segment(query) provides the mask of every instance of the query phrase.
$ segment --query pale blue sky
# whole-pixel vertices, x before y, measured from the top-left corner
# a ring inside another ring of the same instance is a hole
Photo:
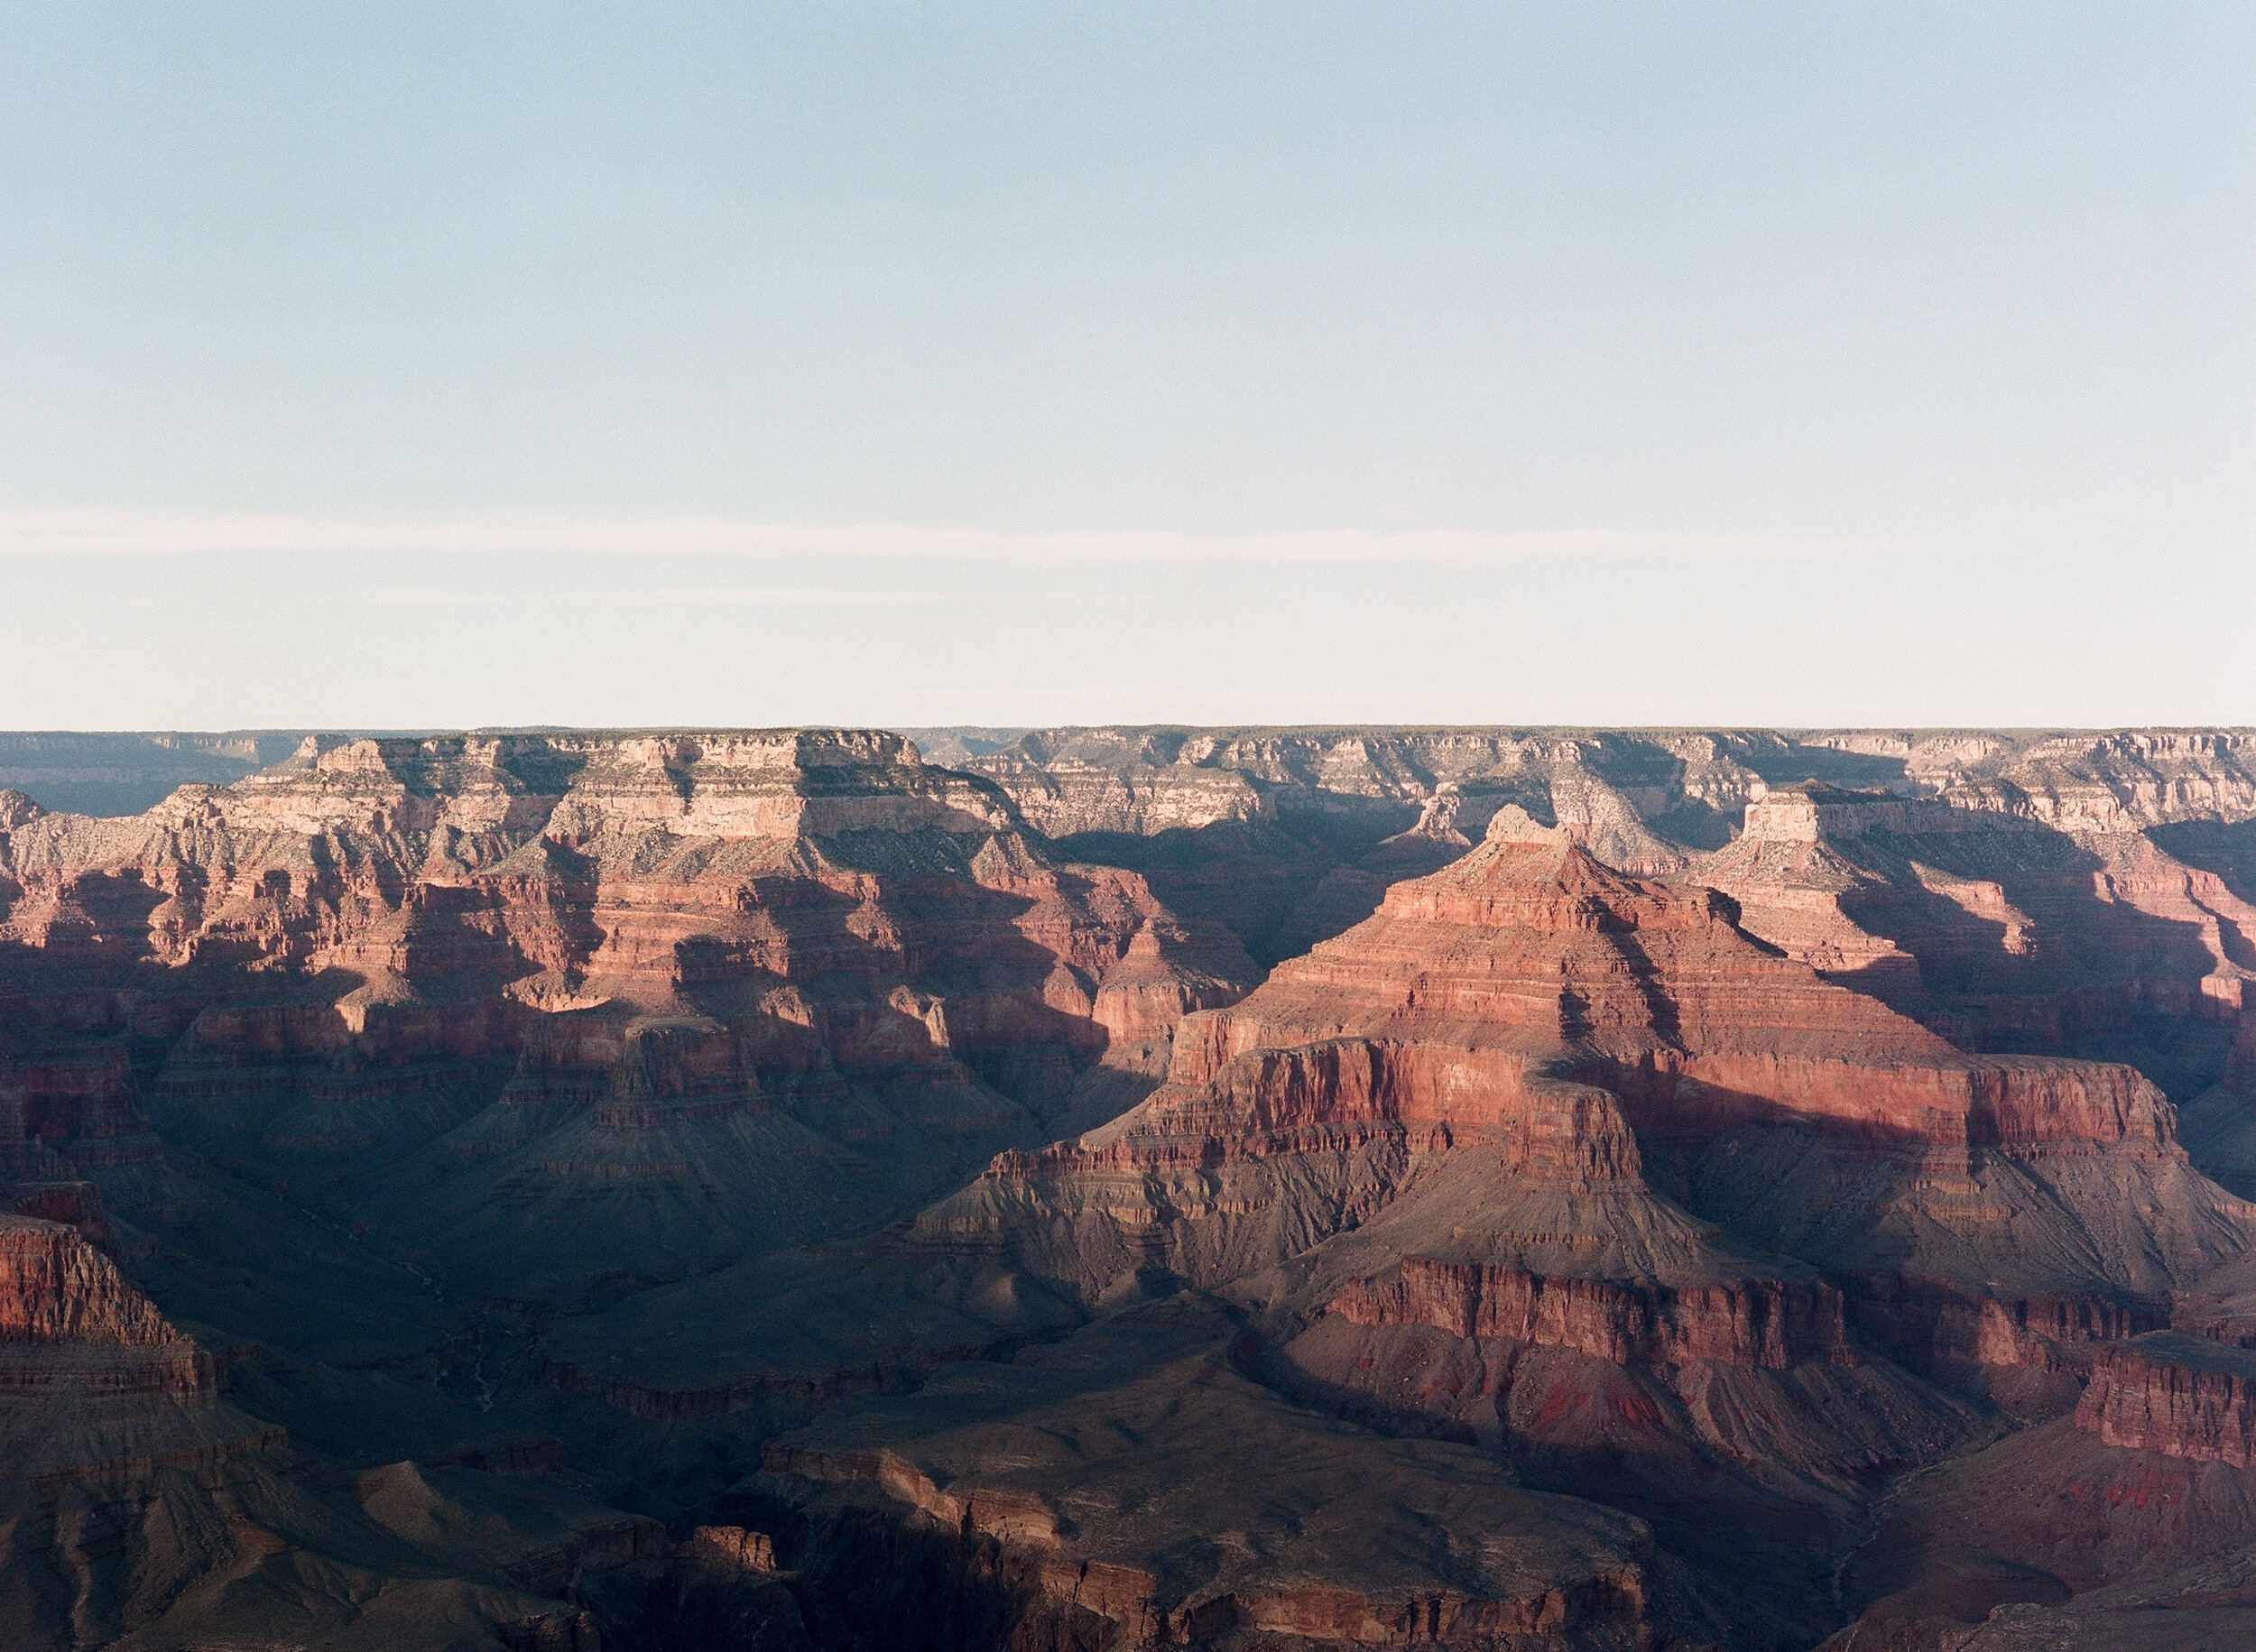
[[[0,4],[0,727],[1318,720],[1989,723],[2256,720],[2256,5],[744,5],[133,6]]]

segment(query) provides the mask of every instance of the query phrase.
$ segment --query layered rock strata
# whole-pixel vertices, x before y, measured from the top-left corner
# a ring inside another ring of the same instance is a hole
[[[25,1019],[69,1020],[52,1006],[75,994],[112,1042],[0,1069],[0,1153],[60,1153],[18,1171],[71,1176],[136,1148],[139,1098],[124,1052],[163,1051],[141,1094],[174,1137],[281,1186],[320,1188],[335,1214],[456,1263],[488,1294],[570,1299],[880,1222],[1012,1140],[1034,1139],[1092,1071],[1126,1080],[1163,1068],[1177,1022],[1240,994],[1253,968],[1227,937],[1174,918],[1133,872],[1058,864],[991,785],[925,766],[897,735],[788,732],[688,736],[512,736],[306,743],[291,760],[227,787],[186,787],[143,817],[101,820],[19,808],[0,846],[0,968],[36,998]],[[536,1217],[580,1232],[528,1273],[518,1238]],[[80,1121],[66,1136],[47,1124],[60,1110]]]
[[[1111,856],[1148,868],[1165,897],[1186,910],[1227,916],[1259,950],[1281,955],[1345,927],[1370,910],[1385,882],[1422,872],[1472,846],[1493,809],[1512,803],[1567,831],[1606,863],[1641,873],[1681,871],[1736,837],[1743,810],[1808,781],[1845,803],[1851,788],[1891,798],[1941,798],[1977,817],[1976,834],[2018,824],[2094,850],[2087,867],[2126,859],[2214,824],[2256,819],[2256,750],[2247,731],[2139,730],[2066,735],[1965,733],[1430,729],[1123,729],[921,733],[951,761],[993,777],[1045,831],[1088,836]],[[1824,867],[1773,867],[1762,922],[1808,929],[1819,967],[1906,969],[1901,948],[1849,919],[1793,916],[1794,906],[1829,904]],[[2054,906],[2071,927],[2127,891],[2122,878],[2097,885],[2069,877]],[[1979,905],[1985,876],[1936,869]],[[1297,912],[1320,879],[1341,887]],[[1373,853],[1387,833],[1417,854]],[[1825,952],[1828,928],[1848,950]],[[2169,979],[2184,985],[2182,960],[2169,964]],[[1361,909],[1339,898],[1358,883]]]
[[[1772,793],[1748,809],[1745,832],[1692,874],[1733,894],[1749,929],[1835,979],[1861,986],[1957,1041],[1978,1048],[2095,1053],[2120,1048],[2188,1094],[2224,1046],[2219,1035],[2176,1035],[2174,1049],[2154,1044],[2154,1018],[2231,1020],[2256,969],[2256,907],[2219,872],[2179,860],[2166,847],[2181,799],[2164,795],[2137,812],[2112,793],[2039,808],[2019,789],[1992,785],[1921,802],[1808,786]]]
[[[2182,1333],[2164,1332],[2103,1347],[2095,1356],[2092,1376],[2074,1415],[2076,1426],[2112,1445],[2154,1452],[2195,1462],[2222,1462],[2242,1469],[2256,1467],[2256,1352],[2227,1347]]]
[[[211,1360],[170,1324],[145,1297],[125,1281],[115,1264],[69,1223],[0,1214],[0,1392],[24,1393],[66,1386],[87,1395],[149,1394],[208,1401],[214,1388]],[[48,1203],[33,1196],[16,1204]]]
[[[2167,1322],[2172,1291],[2248,1250],[2250,1214],[2187,1164],[2167,1098],[2130,1067],[2041,1057],[1976,1056],[1749,937],[1726,896],[1607,869],[1563,832],[1501,808],[1478,851],[1428,878],[1396,884],[1373,918],[1278,970],[1241,1003],[1185,1022],[1165,1088],[1109,1126],[1039,1153],[1004,1154],[977,1185],[922,1215],[913,1231],[929,1244],[984,1246],[1100,1304],[1139,1278],[1225,1289],[1273,1330],[1279,1379],[1324,1404],[1495,1440],[1548,1484],[1570,1485],[1603,1460],[1623,1500],[1790,1627],[1821,1620],[1774,1553],[1762,1568],[1710,1538],[1721,1511],[1786,1553],[1797,1525],[1772,1521],[1782,1497],[1808,1527],[1853,1528],[1860,1484],[1946,1449],[1970,1422],[1880,1354],[2040,1412],[2070,1405],[2094,1344]],[[1857,1184],[1857,1198],[1832,1196],[1829,1177]],[[1678,1199],[1654,1186],[1654,1153]]]
[[[1332,1301],[1332,1310],[1359,1325],[1426,1324],[1462,1339],[1497,1338],[1532,1345],[1566,1348],[1616,1364],[1679,1364],[1700,1360],[1782,1370],[1813,1358],[1854,1363],[1841,1315],[1840,1293],[1819,1282],[1737,1281],[1680,1289],[1602,1280],[1549,1279],[1520,1269],[1408,1257],[1393,1278],[1357,1281]]]
[[[1197,1348],[1212,1332],[1196,1310],[1095,1333],[1004,1371],[975,1367],[940,1371],[913,1397],[863,1403],[768,1446],[765,1472],[737,1490],[783,1516],[797,1547],[783,1556],[823,1586],[829,1536],[856,1508],[882,1509],[897,1526],[940,1542],[957,1574],[993,1581],[998,1631],[1016,1645],[1209,1645],[1253,1635],[1278,1644],[1625,1647],[1669,1644],[1702,1621],[1639,1523],[1579,1500],[1517,1490],[1493,1463],[1460,1447],[1359,1436],[1288,1407]],[[1245,1531],[1244,1542],[1222,1546],[1203,1539],[1225,1525]],[[863,1592],[873,1607],[899,1587],[888,1582]]]
[[[2194,1199],[2187,1221],[2209,1227],[2177,1242],[2181,1260],[2112,1279],[2119,1287],[2168,1292],[2175,1267],[2189,1271],[2230,1255],[2233,1204],[2186,1169],[2168,1101],[2131,1068],[2035,1058],[1968,1057],[1872,999],[1841,989],[1747,937],[1729,900],[1710,891],[1629,879],[1511,808],[1498,814],[1481,852],[1433,877],[1396,886],[1372,920],[1285,966],[1242,1004],[1185,1022],[1166,1087],[1110,1127],[1039,1154],[1006,1154],[975,1189],[920,1220],[935,1235],[1010,1230],[1090,1269],[1160,1262],[1197,1281],[1225,1278],[1296,1252],[1367,1218],[1435,1156],[1480,1136],[1503,1141],[1507,1167],[1587,1187],[1640,1176],[1636,1136],[1689,1155],[1767,1131],[1966,1181],[2024,1160],[2095,1161],[2105,1177],[2159,1177]],[[1276,1196],[1285,1174],[1327,1192],[1324,1203]],[[1960,1271],[1959,1246],[1937,1242],[1938,1276]],[[1839,1244],[1811,1260],[1839,1264],[1856,1250]],[[2079,1197],[2073,1171],[2055,1196]],[[1992,1196],[2030,1197],[2033,1183]]]
[[[0,1610],[55,1644],[525,1645],[863,1645],[1387,1644],[1806,1648],[1869,1603],[1874,1636],[2069,1623],[2075,1592],[2163,1587],[2150,1567],[2253,1539],[2233,1343],[2255,1336],[2249,1213],[2187,1162],[2172,1096],[2221,1169],[2248,1112],[2231,1049],[2256,855],[2244,736],[1082,730],[949,752],[985,773],[948,774],[892,736],[797,733],[316,741],[266,774],[179,794],[136,821],[88,820],[0,796],[0,1197],[34,1236],[9,1241],[8,1459]],[[689,1538],[587,1498],[597,1482]]]

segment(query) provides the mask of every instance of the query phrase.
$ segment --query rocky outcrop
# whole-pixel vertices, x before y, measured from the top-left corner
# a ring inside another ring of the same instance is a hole
[[[2249,1249],[2246,1209],[2192,1171],[2162,1092],[2126,1065],[1976,1054],[1750,937],[1725,895],[1606,868],[1565,832],[1499,808],[1479,849],[1429,877],[1394,884],[1373,918],[1278,969],[1241,1002],[1184,1021],[1166,1085],[1112,1124],[1042,1151],[1004,1154],[975,1186],[917,1219],[920,1242],[998,1256],[1098,1306],[1162,1279],[1227,1292],[1268,1338],[1257,1358],[1290,1393],[1382,1426],[1493,1444],[1537,1483],[1573,1490],[1597,1475],[1706,1569],[1808,1632],[1825,1621],[1818,1579],[1790,1586],[1732,1533],[1853,1532],[1874,1478],[1946,1453],[1980,1426],[1937,1381],[2032,1417],[2059,1414],[2107,1342],[2167,1324],[2172,1292]]]
[[[1432,877],[1398,885],[1366,923],[1285,965],[1237,1006],[1188,1018],[1178,1036],[1168,1085],[1112,1127],[1041,1153],[1004,1155],[980,1187],[923,1219],[922,1230],[965,1236],[985,1223],[1035,1230],[1052,1216],[1071,1227],[1085,1256],[1126,1256],[1089,1225],[1138,1229],[1181,1267],[1196,1225],[1286,1224],[1268,1241],[1281,1257],[1368,1216],[1344,1186],[1343,1154],[1363,1160],[1364,1199],[1385,1200],[1423,1156],[1498,1132],[1515,1142],[1513,1166],[1590,1182],[1637,1174],[1629,1127],[1688,1151],[1744,1129],[1813,1131],[1852,1150],[1954,1155],[1965,1177],[1984,1152],[2056,1161],[2094,1157],[2113,1175],[2186,1177],[2172,1108],[2152,1084],[2124,1066],[2024,1057],[1970,1057],[1872,999],[1837,987],[1748,938],[1724,897],[1613,872],[1560,834],[1509,808],[1494,816],[1482,850]],[[1339,1188],[1320,1209],[1304,1202],[1288,1217],[1265,1192],[1282,1152],[1326,1165],[1310,1187]],[[1238,1241],[1226,1241],[1190,1278],[1245,1260]],[[1235,1195],[1211,1185],[1230,1166],[1245,1166]],[[2221,1214],[2209,1231],[2221,1241],[2231,1222]]]
[[[1163,918],[1142,924],[1119,960],[1106,968],[1099,981],[1091,1018],[1106,1034],[1106,1061],[1163,1075],[1171,1054],[1172,1036],[1188,1015],[1234,1002],[1246,990],[1247,963],[1239,950],[1209,936],[1200,937]]]
[[[71,1224],[29,1216],[0,1214],[0,1392],[23,1394],[62,1389],[82,1395],[155,1395],[208,1400],[214,1390],[212,1361],[167,1322],[147,1297],[122,1278],[116,1265]],[[42,1198],[35,1192],[13,1203],[54,1209],[69,1202]]]
[[[117,1346],[164,1345],[181,1341],[143,1295],[124,1282],[114,1265],[70,1226],[56,1222],[0,1215],[0,1340],[38,1343],[78,1343]]]
[[[698,1564],[717,1571],[768,1574],[777,1569],[772,1538],[767,1534],[731,1526],[699,1526],[693,1530],[688,1547],[689,1557]]]
[[[1106,871],[1063,874],[1022,836],[1009,801],[991,787],[922,765],[906,742],[884,734],[788,734],[643,738],[553,737],[307,743],[293,760],[227,788],[187,788],[146,816],[115,821],[46,814],[10,834],[4,871],[22,888],[6,918],[11,937],[60,961],[141,956],[176,965],[210,957],[353,970],[367,983],[342,1014],[355,1035],[421,989],[484,977],[532,977],[521,998],[533,1003],[658,992],[745,977],[863,976],[937,944],[959,946],[985,924],[1046,953],[1040,974],[1009,990],[1086,1021],[1094,988],[1156,909],[1133,876]],[[957,1036],[1026,1031],[1025,1012],[974,996],[957,1003]],[[920,935],[888,909],[896,888],[942,900]]]
[[[284,1436],[220,1401],[212,1359],[174,1327],[77,1225],[30,1216],[0,1214],[0,1505],[15,1509],[12,1559],[81,1577],[143,1546],[137,1536],[124,1535],[90,1555],[72,1553],[113,1517],[112,1502],[161,1503],[167,1474],[180,1487],[269,1458]],[[99,1218],[91,1190],[79,1186],[63,1198],[45,1196],[66,1189],[19,1189],[14,1204]],[[104,1509],[80,1534],[47,1535],[58,1505],[81,1518]],[[18,1602],[24,1634],[49,1615]]]
[[[1742,1281],[1676,1288],[1586,1279],[1551,1279],[1518,1269],[1412,1257],[1405,1258],[1392,1278],[1359,1281],[1333,1301],[1332,1310],[1358,1325],[1428,1324],[1464,1339],[1501,1338],[1537,1346],[1568,1348],[1617,1364],[1712,1361],[1781,1370],[1810,1359],[1854,1363],[1843,1321],[1840,1292],[1819,1281]]]
[[[1179,1093],[1215,1084],[1239,1057],[1357,1039],[1368,1047],[1384,1101],[1373,1103],[1353,1085],[1318,1103],[1287,1077],[1233,1081],[1273,1092],[1281,1107],[1336,1106],[1343,1118],[1374,1105],[1401,1118],[1498,1123],[1513,1105],[1514,1073],[1563,1062],[1615,1081],[1645,1124],[1710,1132],[1743,1117],[1787,1115],[1826,1127],[1924,1140],[2019,1145],[2168,1141],[2173,1121],[2165,1099],[2131,1070],[2088,1064],[1971,1059],[1874,1001],[1826,983],[1808,969],[1764,951],[1738,928],[1736,908],[1714,892],[1624,878],[1512,808],[1498,814],[1481,854],[1430,878],[1396,886],[1373,920],[1274,972],[1262,990],[1235,1008],[1192,1019],[1179,1036],[1170,1083]]]
[[[2052,805],[2039,808],[2016,784],[1962,785],[1927,801],[1803,786],[1772,793],[1749,808],[1744,834],[1701,863],[1696,875],[1732,893],[1750,930],[1835,979],[1861,985],[1946,1036],[1976,1047],[2071,1052],[2122,1047],[2189,1094],[2201,1067],[2140,1043],[2140,1017],[2230,1018],[2256,964],[2256,909],[2220,872],[2178,860],[2164,844],[2186,842],[2177,824],[2204,808],[2244,818],[2229,762],[2187,798],[2171,781],[2053,778]],[[2078,765],[2039,750],[2026,763]]]
[[[2256,733],[2242,729],[2144,729],[2066,734],[2038,740],[2012,752],[1986,774],[1978,769],[1965,777],[1998,807],[2071,832],[2109,833],[2194,818],[2247,819],[2256,815]]]
[[[1425,872],[1472,847],[1494,809],[1515,803],[1625,872],[1684,876],[1734,894],[1752,931],[1820,970],[1872,991],[1965,1047],[2134,1059],[2181,1100],[2214,1076],[2213,1055],[2149,1038],[2140,1018],[2231,1013],[2256,962],[2250,906],[2256,886],[2216,833],[2256,818],[2249,734],[2236,730],[2134,730],[2090,734],[1466,730],[1114,730],[1049,731],[950,743],[948,730],[927,735],[995,780],[1056,833],[1083,835],[1105,855],[1142,868],[1170,905],[1233,926],[1264,961],[1290,956],[1360,920],[1387,884]]]
[[[1808,781],[1839,789],[1876,789],[1905,796],[1980,795],[2057,828],[2111,831],[2187,819],[2256,817],[2256,735],[2245,730],[2151,729],[2052,735],[1989,732],[1548,730],[1544,729],[1126,729],[1037,730],[966,742],[951,729],[911,731],[944,761],[994,777],[1053,836],[1087,831],[1153,834],[1260,814],[1351,808],[1360,801],[1421,804],[1448,785],[1465,797],[1505,791],[1509,801],[1535,801],[1511,783],[1549,790],[1556,777],[1601,779],[1650,828],[1685,830],[1687,808],[1733,817],[1781,786]]]
[[[2179,1332],[2161,1332],[2100,1348],[2094,1358],[2091,1380],[2075,1413],[2076,1426],[2112,1445],[2154,1452],[2195,1462],[2221,1462],[2241,1468],[2256,1467],[2256,1352],[2225,1346]]]
[[[863,1511],[881,1514],[904,1545],[919,1533],[945,1549],[945,1570],[993,1589],[990,1636],[1016,1644],[1230,1645],[1249,1633],[1326,1644],[1570,1647],[1653,1644],[1693,1627],[1697,1616],[1657,1568],[1643,1528],[1575,1500],[1520,1490],[1465,1448],[1336,1432],[1182,1346],[1192,1326],[1179,1323],[1141,1343],[1143,1352],[1093,1369],[1084,1350],[1003,1370],[946,1370],[912,1397],[866,1404],[771,1444],[763,1473],[738,1491],[789,1522],[797,1535],[785,1558],[820,1592],[848,1585],[830,1571],[835,1537]],[[1243,1545],[1198,1544],[1225,1506],[1247,1537]],[[873,1605],[897,1587],[889,1582],[862,1591]],[[962,1597],[924,1610],[961,1611]]]

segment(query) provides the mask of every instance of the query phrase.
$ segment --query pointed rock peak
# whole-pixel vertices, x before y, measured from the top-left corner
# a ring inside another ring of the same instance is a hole
[[[41,805],[25,793],[13,788],[0,788],[0,829],[21,826],[37,818],[46,812]]]

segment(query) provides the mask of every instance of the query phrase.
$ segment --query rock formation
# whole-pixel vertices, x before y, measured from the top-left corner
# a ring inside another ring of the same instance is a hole
[[[1288,1174],[1335,1190],[1352,1177],[1370,1207],[1462,1144],[1487,1137],[1512,1171],[1591,1191],[1641,1180],[1646,1149],[1695,1163],[1693,1198],[1723,1208],[1741,1194],[1724,1159],[1780,1150],[1870,1160],[1887,1177],[1901,1163],[2027,1204],[2035,1221],[2092,1222],[2082,1182],[2125,1177],[2168,1188],[2178,1209],[2112,1281],[2123,1291],[2161,1293],[2242,1251],[2241,1210],[2187,1168],[2166,1099],[2131,1068],[2041,1058],[1968,1057],[1874,1000],[1837,987],[1747,936],[1731,902],[1707,891],[1623,876],[1513,808],[1498,812],[1482,850],[1428,879],[1396,885],[1373,919],[1279,969],[1237,1006],[1189,1018],[1179,1034],[1168,1086],[1109,1127],[1039,1155],[1007,1154],[978,1187],[922,1220],[948,1233],[1022,1221],[1073,1260],[1049,1269],[1096,1295],[1124,1268],[1160,1264],[1199,1284],[1244,1274],[1370,1218],[1353,1200],[1217,1195],[1220,1174],[1263,1186]],[[1920,1237],[1900,1261],[1923,1278],[1983,1279],[2048,1265],[1948,1233]],[[1873,1260],[1879,1241],[1835,1225],[1775,1248],[1840,1267]],[[2002,1168],[2054,1158],[2065,1167],[2044,1191]],[[1100,1211],[1095,1227],[1059,1242],[1049,1224]]]
[[[2214,1039],[2157,1047],[2151,1019],[2237,1004],[2238,983],[2256,964],[2248,917],[2256,890],[2256,738],[2245,731],[2139,730],[2070,734],[1465,730],[1118,730],[1041,731],[965,743],[948,731],[924,731],[927,743],[998,781],[1043,829],[1144,870],[1170,905],[1232,925],[1263,960],[1289,956],[1365,916],[1389,881],[1422,873],[1475,844],[1489,814],[1508,802],[1567,831],[1605,863],[1640,874],[1681,872],[1740,898],[1751,929],[1827,973],[1850,974],[1965,1047],[2136,1058],[2161,1072],[2181,1100],[2196,1093],[2223,1051]]]
[[[2109,1444],[2154,1452],[2194,1462],[2223,1462],[2242,1469],[2256,1467],[2256,1353],[2179,1333],[2167,1331],[2107,1345],[2095,1356],[2092,1376],[2075,1413],[2076,1425]]]
[[[951,1367],[903,1399],[860,1402],[768,1446],[764,1472],[735,1490],[757,1506],[783,1510],[818,1588],[841,1588],[823,1569],[841,1526],[869,1509],[946,1555],[949,1568],[987,1583],[995,1645],[1204,1644],[1254,1634],[1285,1644],[1623,1647],[1671,1644],[1713,1632],[1699,1606],[1638,1522],[1585,1502],[1517,1489],[1493,1461],[1460,1446],[1360,1436],[1285,1404],[1207,1351],[1222,1324],[1180,1306],[1141,1315],[1008,1369]],[[894,1617],[950,1608],[889,1583],[864,1589],[858,1609],[881,1635]]]
[[[795,731],[303,738],[292,753],[180,747],[212,772],[130,817],[70,813],[53,777],[102,749],[50,750],[0,801],[0,1610],[37,1647],[277,1644],[559,1648],[1938,1648],[2113,1635],[2122,1645],[2236,1644],[2256,1564],[2256,1052],[2242,1002],[2256,958],[2256,744],[2238,731],[2039,734],[1489,730],[1070,731]]]
[[[992,787],[929,768],[895,735],[793,734],[306,742],[291,760],[227,788],[187,787],[146,816],[109,821],[42,812],[17,822],[0,846],[0,940],[13,941],[27,992],[77,991],[115,1033],[166,1046],[146,1087],[149,1108],[181,1139],[283,1182],[336,1182],[354,1220],[406,1227],[485,1293],[570,1299],[605,1280],[661,1278],[776,1244],[869,1225],[941,1187],[953,1162],[1032,1135],[1093,1068],[1132,1074],[1163,1065],[1175,1022],[1242,992],[1253,969],[1233,943],[1173,918],[1131,872],[1058,865]],[[557,1232],[544,1272],[512,1244],[530,1218]],[[5,1086],[88,1083],[19,1066]],[[88,1059],[123,1071],[117,1046]]]

